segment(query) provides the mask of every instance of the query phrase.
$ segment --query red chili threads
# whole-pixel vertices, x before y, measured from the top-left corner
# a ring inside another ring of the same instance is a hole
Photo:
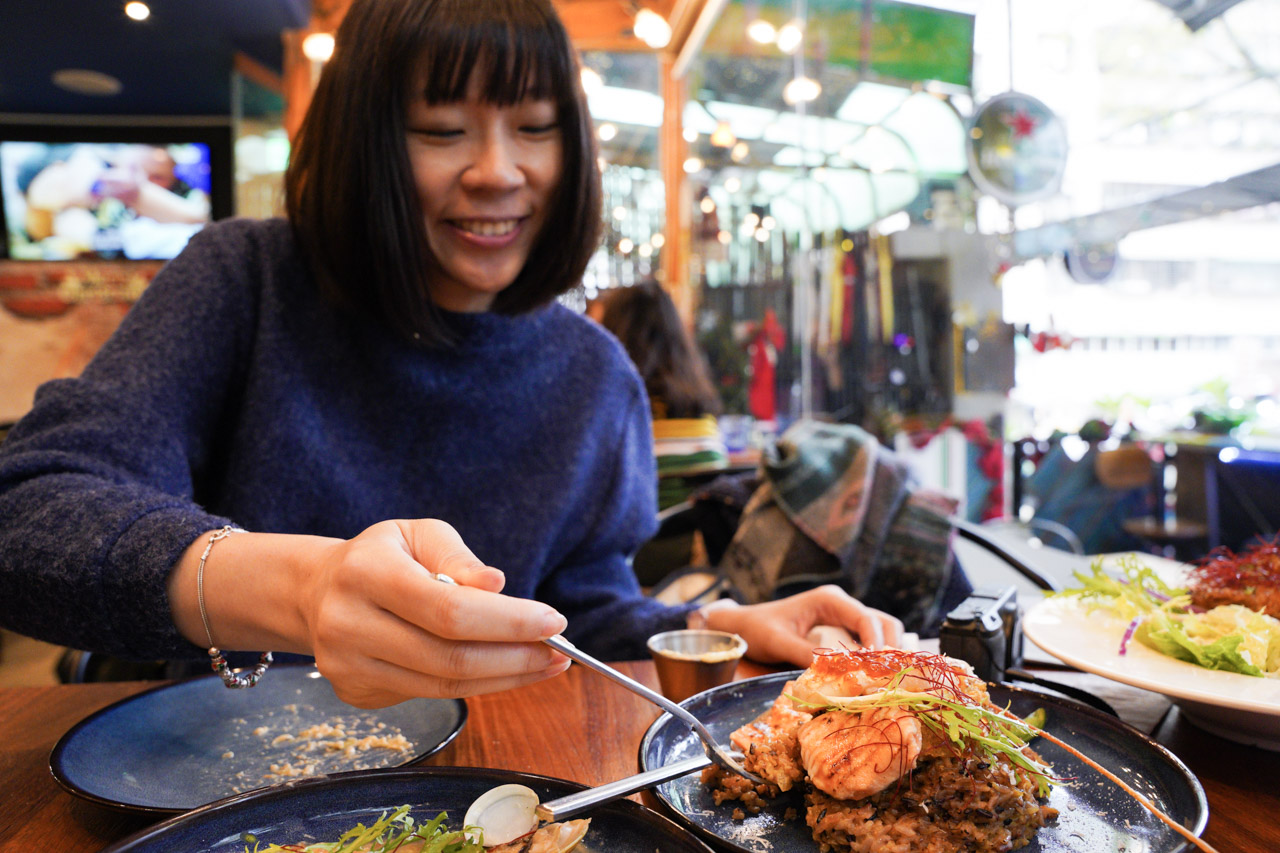
[[[1250,546],[1238,554],[1223,546],[1214,549],[1189,571],[1192,581],[1211,588],[1234,589],[1251,586],[1280,585],[1280,536],[1269,541],[1263,541]]]

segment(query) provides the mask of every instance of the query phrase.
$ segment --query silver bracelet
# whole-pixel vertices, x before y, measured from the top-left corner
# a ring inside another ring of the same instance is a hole
[[[248,674],[232,671],[220,649],[215,646],[211,633],[204,600],[203,583],[205,564],[215,542],[227,537],[232,533],[247,532],[240,528],[228,525],[210,535],[208,542],[200,558],[197,571],[197,598],[199,611],[209,644],[208,653],[210,657],[213,671],[217,673],[227,688],[235,689],[252,687],[256,685],[272,662],[272,654],[268,651],[262,653],[256,666]]]

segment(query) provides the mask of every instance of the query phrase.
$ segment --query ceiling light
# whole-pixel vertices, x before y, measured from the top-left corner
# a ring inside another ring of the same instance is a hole
[[[86,69],[60,69],[52,74],[52,82],[60,88],[78,94],[94,96],[111,96],[119,94],[122,89],[122,84],[120,80],[104,73]]]
[[[611,123],[603,123],[597,130],[597,134],[599,139],[604,142],[610,141],[616,137],[618,133],[618,127]]]
[[[730,153],[731,159],[735,162],[741,162],[747,158],[749,151],[749,146],[744,141],[738,141],[733,147]]]
[[[741,188],[741,181],[735,176],[731,176],[725,180],[724,185],[725,190],[731,193],[737,193]]]
[[[798,22],[793,21],[783,26],[778,32],[776,41],[777,47],[783,52],[789,54],[794,52],[799,46],[803,38],[803,32],[801,27]]]
[[[690,157],[683,162],[683,170],[688,174],[693,174],[701,170],[704,165],[703,161],[697,157]]]
[[[580,73],[581,84],[585,94],[591,95],[600,90],[604,85],[604,81],[601,75],[593,69],[588,67],[583,67]]]
[[[634,249],[634,244],[632,240],[624,237],[618,242],[617,247],[618,251],[622,254],[628,254]]]
[[[699,203],[699,207],[702,213],[707,214],[712,214],[716,209],[715,201],[710,197],[708,196],[701,199]]]
[[[710,137],[710,141],[713,146],[724,148],[730,148],[737,142],[737,138],[733,132],[728,121],[720,120]]]
[[[806,104],[810,101],[818,100],[818,96],[822,94],[822,84],[811,77],[796,77],[782,89],[782,99],[793,106],[797,104]]]
[[[670,42],[672,33],[670,26],[665,19],[658,13],[646,8],[640,8],[636,13],[633,29],[635,36],[649,46],[656,49],[664,47]]]
[[[814,101],[820,95],[822,90],[819,82],[811,78],[799,76],[787,83],[783,92],[783,97],[787,104],[792,105]]]
[[[650,237],[650,242],[655,249],[661,248],[665,243],[665,236],[661,233],[655,233]]]
[[[697,130],[695,128],[686,126],[683,131],[682,135],[686,142],[691,143],[697,141],[699,135]]]
[[[747,26],[747,34],[749,38],[761,44],[769,44],[774,42],[777,36],[777,32],[774,26],[769,22],[762,19],[757,19]]]
[[[124,12],[130,18],[136,21],[142,21],[147,19],[150,15],[150,9],[147,4],[138,0],[133,0],[124,6]]]
[[[334,52],[335,42],[334,37],[331,33],[323,32],[314,32],[309,34],[303,39],[302,46],[303,54],[313,62],[325,62],[329,60]]]

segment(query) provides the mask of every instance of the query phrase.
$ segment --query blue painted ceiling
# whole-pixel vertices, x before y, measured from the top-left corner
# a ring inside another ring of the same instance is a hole
[[[129,116],[226,116],[231,114],[233,58],[238,51],[279,74],[282,69],[282,31],[304,27],[309,17],[310,0],[149,0],[151,17],[137,23],[123,13],[124,0],[0,0],[0,114],[33,114]],[[119,94],[111,96],[76,94],[55,86],[51,76],[60,69],[86,69],[115,77],[123,84]]]

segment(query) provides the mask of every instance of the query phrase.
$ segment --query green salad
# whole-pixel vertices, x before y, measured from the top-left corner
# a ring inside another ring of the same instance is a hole
[[[402,805],[368,826],[358,824],[343,834],[337,841],[306,844],[293,844],[284,846],[273,844],[262,847],[255,843],[246,849],[246,853],[359,853],[378,853],[382,851],[397,851],[419,853],[484,853],[485,848],[479,841],[471,840],[464,831],[449,831],[445,825],[446,813],[442,812],[433,820],[417,824],[409,813],[410,805]]]
[[[1160,653],[1204,667],[1259,677],[1280,677],[1280,620],[1237,604],[1222,605],[1206,611],[1193,607],[1188,590],[1166,584],[1152,568],[1143,565],[1136,556],[1130,555],[1121,559],[1112,572],[1104,568],[1102,559],[1093,562],[1090,573],[1073,572],[1081,585],[1048,595],[1054,597],[1072,597],[1113,612],[1130,622],[1120,642],[1120,654],[1125,654],[1130,641],[1134,639]]]

